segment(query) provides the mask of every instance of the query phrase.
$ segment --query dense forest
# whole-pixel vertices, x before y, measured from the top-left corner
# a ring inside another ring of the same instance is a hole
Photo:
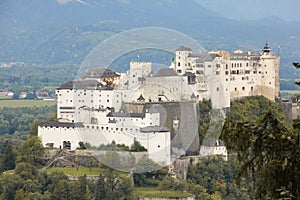
[[[46,106],[42,107],[4,107],[0,108],[0,150],[6,140],[9,139],[14,145],[18,145],[24,140],[28,137],[28,133],[30,132],[30,128],[32,124],[55,117],[56,110],[56,106]]]
[[[189,166],[187,181],[174,178],[168,175],[168,169],[164,168],[155,171],[143,173],[135,173],[131,176],[128,174],[111,169],[99,163],[100,172],[99,176],[92,180],[85,176],[79,177],[77,181],[69,181],[68,176],[60,171],[48,173],[42,169],[43,163],[43,150],[40,139],[32,134],[29,139],[21,144],[18,148],[13,147],[9,142],[6,142],[1,152],[0,167],[1,172],[3,172],[0,176],[0,195],[1,199],[37,199],[54,200],[76,199],[80,200],[103,199],[138,199],[138,195],[134,192],[136,187],[151,188],[160,191],[163,196],[167,191],[177,191],[194,195],[198,199],[214,200],[225,199],[249,199],[252,191],[251,179],[247,178],[243,179],[238,185],[234,181],[234,176],[236,169],[236,162],[233,160],[227,162],[220,158],[216,157],[203,158],[198,164]],[[140,159],[137,165],[141,167],[141,161],[145,164],[151,162],[146,159]],[[78,171],[83,167],[88,166],[79,166]],[[6,171],[12,169],[14,171]]]
[[[224,161],[221,157],[215,156],[204,157],[195,163],[193,157],[188,167],[187,180],[181,180],[170,175],[167,168],[145,173],[133,173],[130,177],[128,174],[111,169],[100,163],[93,166],[100,169],[101,173],[96,179],[90,180],[87,176],[79,177],[78,181],[69,181],[68,176],[62,172],[56,172],[48,173],[41,168],[45,165],[44,149],[39,138],[36,136],[37,120],[27,132],[28,139],[17,146],[12,145],[11,141],[4,142],[1,152],[0,163],[0,191],[1,199],[135,199],[139,196],[137,192],[139,187],[152,188],[166,195],[170,191],[174,191],[194,195],[196,199],[254,199],[292,199],[299,196],[300,175],[298,158],[300,154],[299,141],[299,122],[290,123],[287,119],[282,106],[260,96],[258,97],[249,97],[238,100],[232,102],[231,110],[227,112],[227,116],[221,137],[227,147],[230,154],[228,161]],[[210,102],[206,101],[199,104],[200,114],[204,116],[200,125],[200,136],[205,137],[206,128],[205,123],[209,120]],[[153,161],[141,159],[142,165],[148,166]],[[116,156],[108,156],[109,162],[117,162]],[[78,168],[86,167],[92,167],[83,165]],[[277,177],[287,177],[282,179]]]
[[[61,63],[61,64],[50,65],[46,66],[42,64],[38,65],[34,64],[26,65],[24,67],[20,67],[0,68],[0,90],[8,90],[14,92],[17,96],[21,92],[28,92],[43,91],[54,92],[54,89],[58,87],[63,83],[74,79],[77,71],[79,67],[75,65],[65,64]]]

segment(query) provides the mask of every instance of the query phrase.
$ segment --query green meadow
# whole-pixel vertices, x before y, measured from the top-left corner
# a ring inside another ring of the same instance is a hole
[[[51,106],[56,105],[56,101],[52,101],[38,100],[0,100],[0,108],[3,107],[34,107],[38,107]]]

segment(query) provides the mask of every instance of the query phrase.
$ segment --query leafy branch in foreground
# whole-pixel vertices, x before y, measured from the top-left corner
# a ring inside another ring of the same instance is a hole
[[[271,198],[287,198],[300,197],[300,163],[298,159],[300,155],[299,136],[299,129],[290,129],[280,120],[277,117],[272,111],[269,111],[255,122],[249,122],[239,121],[231,119],[227,119],[222,132],[221,137],[229,151],[237,153],[237,158],[241,165],[239,170],[238,177],[249,174],[253,175],[256,187],[256,198],[260,199]]]

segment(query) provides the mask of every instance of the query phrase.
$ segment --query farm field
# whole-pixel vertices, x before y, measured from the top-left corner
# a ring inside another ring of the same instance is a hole
[[[0,108],[3,107],[36,107],[51,106],[56,105],[56,101],[52,101],[38,100],[0,100]]]

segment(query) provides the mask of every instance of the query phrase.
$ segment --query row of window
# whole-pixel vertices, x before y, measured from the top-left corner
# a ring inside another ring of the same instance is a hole
[[[245,87],[244,86],[241,88],[243,92],[244,90],[245,92]],[[238,91],[238,88],[236,87],[235,86],[234,91]],[[216,89],[217,93],[219,91],[219,87],[217,87]],[[252,91],[255,89],[252,87],[249,89]],[[226,90],[227,92],[227,89]]]
[[[99,98],[100,97],[103,95],[99,94]],[[107,98],[108,97],[111,95],[107,94]],[[91,97],[93,97],[93,94],[91,94]],[[83,94],[86,96],[86,93]],[[80,96],[80,94],[77,95]],[[60,95],[61,97],[61,94]],[[118,95],[117,96],[118,98]]]
[[[241,70],[232,70],[231,69],[230,74],[235,74],[233,75],[238,74],[243,74],[243,71]],[[251,71],[249,70],[245,70],[244,73],[246,74],[250,74]],[[229,71],[225,71],[225,75],[229,75]],[[253,71],[253,74],[257,74],[257,71]],[[261,74],[263,72],[259,71],[258,70],[258,74]],[[266,71],[265,73],[267,74],[269,72]]]
[[[88,129],[92,128],[91,129],[101,130],[112,131],[128,131],[133,132],[133,131],[137,132],[140,130],[136,128],[121,128],[115,127],[117,128],[109,127],[111,128],[102,126],[101,127],[97,126],[91,126],[87,125],[86,128]],[[75,127],[67,127],[51,126],[46,126],[43,128],[58,128],[56,129],[60,128],[64,128],[65,130],[68,129],[75,129]]]
[[[244,92],[245,91],[245,87],[244,86],[241,88]],[[236,87],[235,86],[234,91],[238,91],[238,88]],[[255,89],[252,87],[249,89],[252,91]]]
[[[128,131],[133,132],[133,131],[137,132],[140,130],[137,128],[122,128],[114,127],[110,127],[100,126],[102,127],[98,126],[93,126],[87,125],[86,128],[89,129],[103,130],[110,131],[108,130],[115,131],[122,131],[120,132],[124,131]]]

